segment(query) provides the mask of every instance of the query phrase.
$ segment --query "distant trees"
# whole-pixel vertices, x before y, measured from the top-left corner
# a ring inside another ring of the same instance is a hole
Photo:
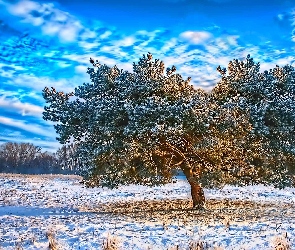
[[[69,143],[65,145],[64,145],[56,151],[55,155],[58,167],[64,172],[67,173],[72,173],[79,174],[83,164],[79,159],[77,156],[77,146],[73,143]]]
[[[73,162],[69,161],[70,153],[66,157],[64,154],[60,154],[60,152],[67,152],[67,148],[72,146],[64,146],[55,153],[43,152],[41,151],[41,147],[36,146],[30,143],[24,143],[8,142],[0,145],[0,172],[7,173],[37,174],[63,174],[76,173],[78,166],[73,164]]]
[[[22,143],[8,142],[0,145],[0,172],[25,173],[35,173],[50,172],[50,169],[55,167],[55,160],[54,156],[41,152],[41,148],[30,143]]]

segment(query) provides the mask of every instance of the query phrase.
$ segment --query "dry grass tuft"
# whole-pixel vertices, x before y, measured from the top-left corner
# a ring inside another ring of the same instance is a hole
[[[103,241],[102,250],[119,250],[120,248],[119,243],[120,245],[120,243],[119,239],[115,236],[112,236],[108,235],[107,239],[106,239]]]
[[[205,250],[209,249],[209,247],[207,243],[200,240],[198,241],[191,241],[189,244],[188,250]]]
[[[55,237],[55,233],[54,235],[53,230],[52,232],[51,230],[47,232],[46,235],[47,238],[49,242],[48,247],[49,250],[60,250],[58,243]]]
[[[15,247],[15,250],[23,250],[22,244],[21,243],[17,243]],[[0,249],[1,250],[1,247]]]
[[[207,250],[211,249],[218,250],[224,250],[223,248],[219,247],[213,247],[211,246],[207,243],[201,240],[197,240],[199,241],[191,241],[188,246],[187,250]],[[181,250],[184,249],[179,246],[179,245],[175,245],[177,246],[174,246],[168,249],[169,250]]]
[[[289,240],[287,236],[287,235],[283,236],[276,236],[273,241],[274,249],[275,250],[291,250],[291,248]]]

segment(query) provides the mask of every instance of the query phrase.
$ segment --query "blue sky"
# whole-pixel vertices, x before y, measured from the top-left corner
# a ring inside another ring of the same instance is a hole
[[[288,64],[295,66],[295,0],[289,0],[140,0],[109,0],[105,1],[79,0],[32,1],[0,0],[0,144],[9,141],[30,142],[41,147],[45,150],[54,151],[61,145],[55,140],[56,136],[52,123],[42,119],[42,112],[45,104],[42,95],[42,88],[54,86],[58,91],[71,91],[77,86],[90,81],[86,72],[90,56],[110,66],[116,65],[126,70],[132,70],[132,62],[136,61],[144,54],[151,52],[155,57],[164,61],[166,66],[175,65],[184,78],[190,76],[195,86],[210,90],[220,79],[216,69],[218,65],[226,67],[229,61],[235,58],[242,59],[249,53],[255,61],[261,63],[261,70],[270,69],[277,64],[281,66]]]

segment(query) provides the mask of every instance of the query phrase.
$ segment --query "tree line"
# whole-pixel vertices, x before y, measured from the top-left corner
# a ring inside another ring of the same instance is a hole
[[[42,153],[42,148],[31,143],[6,142],[6,143],[0,145],[0,173],[7,173],[30,174],[77,174],[79,167],[78,161],[73,156],[75,148],[73,144],[64,145],[55,152],[51,153],[46,151]]]

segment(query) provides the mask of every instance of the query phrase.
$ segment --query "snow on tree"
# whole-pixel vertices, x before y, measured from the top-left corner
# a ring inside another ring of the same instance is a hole
[[[229,62],[228,67],[228,73],[219,66],[217,70],[221,73],[222,79],[212,91],[212,96],[218,105],[224,105],[234,103],[244,110],[249,113],[251,126],[251,133],[243,139],[244,143],[243,150],[249,169],[243,176],[246,183],[271,183],[278,187],[284,187],[292,184],[291,172],[294,171],[295,157],[295,72],[294,67],[287,65],[283,67],[276,66],[275,68],[268,71],[260,72],[260,63],[255,64],[253,59],[248,55],[245,61],[234,60]],[[242,178],[238,178],[239,183]]]
[[[165,69],[164,63],[157,59],[153,60],[150,52],[141,58],[138,63],[133,63],[133,73],[97,63],[91,57],[90,61],[94,67],[88,69],[91,81],[76,88],[74,93],[57,92],[54,88],[50,89],[46,87],[43,91],[43,96],[49,105],[45,107],[44,119],[56,122],[55,129],[59,135],[58,139],[63,145],[72,140],[77,146],[77,156],[84,167],[83,174],[89,185],[107,186],[113,188],[121,184],[131,184],[158,185],[171,182],[174,169],[182,169],[191,187],[191,192],[194,207],[203,207],[205,200],[204,193],[201,185],[214,186],[237,179],[249,184],[249,171],[252,167],[245,153],[253,131],[251,107],[244,99],[237,101],[235,95],[231,95],[231,82],[227,81],[224,73],[222,79],[212,93],[208,93],[189,84],[190,78],[184,80],[181,75],[176,73],[176,66]]]

